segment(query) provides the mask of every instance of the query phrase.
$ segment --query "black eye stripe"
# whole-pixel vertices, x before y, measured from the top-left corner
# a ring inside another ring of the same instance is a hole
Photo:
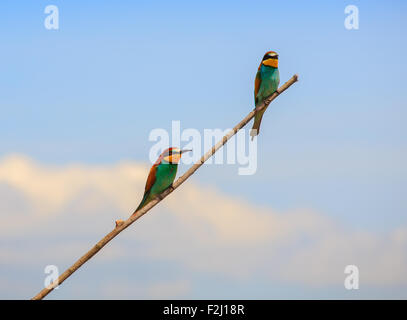
[[[164,157],[171,156],[174,154],[178,154],[182,153],[180,151],[176,151],[170,150],[171,151],[167,151],[164,155]]]
[[[278,55],[273,56],[265,55],[263,59],[264,62],[264,60],[273,59],[278,59]]]

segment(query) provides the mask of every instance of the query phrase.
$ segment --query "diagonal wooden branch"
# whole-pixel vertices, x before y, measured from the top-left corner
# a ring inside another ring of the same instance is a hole
[[[229,132],[215,145],[201,157],[199,161],[194,164],[187,172],[174,182],[172,186],[163,192],[155,199],[150,202],[140,210],[136,211],[125,221],[119,224],[93,247],[64,272],[59,277],[57,281],[55,281],[47,287],[40,291],[37,295],[32,298],[34,300],[38,300],[42,299],[52,291],[57,286],[61,284],[78,269],[121,232],[146,213],[177,188],[191,176],[200,167],[233,136],[251,120],[257,112],[262,110],[268,106],[275,98],[287,89],[298,80],[298,75],[294,75],[291,79],[281,86],[278,90],[268,97],[252,111]]]

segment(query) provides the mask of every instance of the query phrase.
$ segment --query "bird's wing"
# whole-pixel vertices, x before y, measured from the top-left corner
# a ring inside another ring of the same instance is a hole
[[[257,100],[257,95],[261,84],[261,80],[260,71],[259,69],[258,71],[255,78],[254,94],[255,98],[255,103],[257,106],[258,101]]]
[[[145,190],[145,194],[149,192],[154,184],[156,180],[156,175],[157,165],[153,165],[150,170],[146,183]]]
[[[150,192],[156,180],[156,170],[157,166],[155,163],[151,168],[148,176],[145,188],[145,191],[142,200],[136,210],[137,211],[143,207],[146,203],[147,199],[149,198]]]

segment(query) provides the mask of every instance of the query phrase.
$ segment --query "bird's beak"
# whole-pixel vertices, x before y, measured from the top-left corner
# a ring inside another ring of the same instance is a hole
[[[192,151],[192,149],[183,149],[182,151],[181,149],[181,154],[183,154],[183,153]]]

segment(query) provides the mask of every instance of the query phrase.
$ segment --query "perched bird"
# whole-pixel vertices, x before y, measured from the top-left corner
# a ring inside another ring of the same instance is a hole
[[[261,62],[256,75],[255,82],[254,94],[255,98],[255,108],[266,98],[275,92],[278,88],[280,80],[278,66],[278,54],[273,51],[268,51],[264,56]],[[256,114],[254,120],[253,126],[250,134],[254,139],[254,136],[258,135],[262,118],[266,108]]]
[[[180,160],[183,153],[193,150],[181,150],[178,148],[168,148],[160,155],[158,159],[151,168],[146,183],[145,190],[143,198],[136,211],[140,209],[162,192],[166,189],[171,186],[176,176],[178,164]]]

